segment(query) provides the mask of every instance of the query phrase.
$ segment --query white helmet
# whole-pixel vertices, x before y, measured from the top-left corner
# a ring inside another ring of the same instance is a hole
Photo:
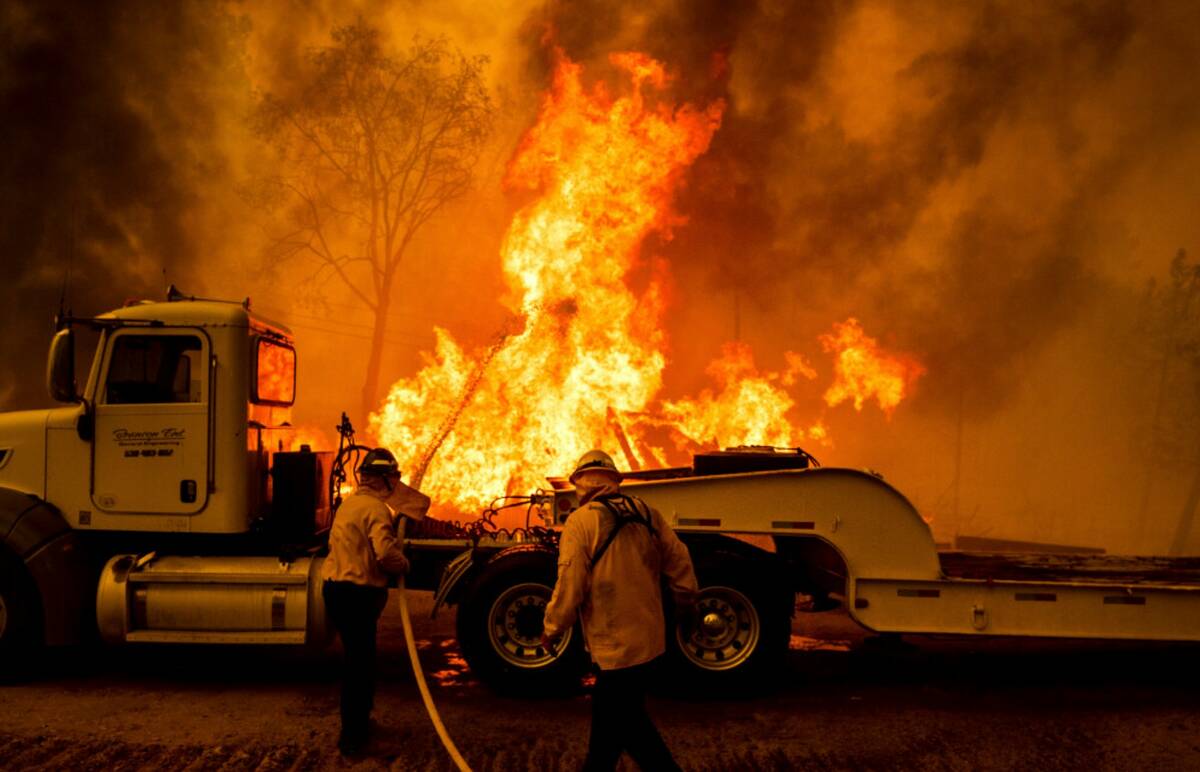
[[[615,482],[620,482],[623,476],[617,468],[611,456],[602,450],[594,449],[583,454],[578,461],[574,470],[569,478],[572,483],[576,483],[576,479],[581,473],[597,471],[608,473],[612,476]]]

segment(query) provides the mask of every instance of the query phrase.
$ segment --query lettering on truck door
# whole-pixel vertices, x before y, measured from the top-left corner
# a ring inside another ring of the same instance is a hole
[[[193,514],[203,509],[208,497],[210,346],[207,336],[197,329],[121,329],[111,337],[96,397],[93,502],[99,510],[115,513],[154,513]]]

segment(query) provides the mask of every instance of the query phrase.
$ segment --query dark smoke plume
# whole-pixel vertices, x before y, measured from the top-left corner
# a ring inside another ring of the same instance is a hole
[[[1123,550],[1164,550],[1188,482],[1147,467],[1134,439],[1156,400],[1133,362],[1146,359],[1135,326],[1137,290],[1149,276],[1162,276],[1173,253],[1200,240],[1194,207],[1200,191],[1200,80],[1194,77],[1200,6],[1186,2],[904,2],[896,0],[725,3],[672,0],[634,4],[557,2],[530,17],[526,30],[527,74],[544,80],[547,61],[539,40],[548,27],[569,55],[602,72],[609,50],[645,49],[675,70],[680,99],[726,99],[723,124],[675,203],[689,223],[644,251],[668,258],[677,291],[666,321],[672,349],[666,389],[687,394],[704,385],[703,368],[724,341],[741,336],[768,367],[790,348],[823,365],[814,339],[833,322],[853,315],[887,347],[912,353],[928,368],[915,395],[892,419],[825,408],[817,393],[798,396],[798,413],[830,422],[833,462],[877,465],[915,499],[943,539],[958,532],[1088,543]],[[1122,465],[1136,471],[1134,485],[1113,471]]]
[[[67,301],[77,314],[98,313],[132,298],[162,297],[168,280],[187,285],[203,268],[205,243],[196,224],[206,209],[200,193],[222,170],[222,159],[209,144],[228,47],[236,43],[235,31],[215,3],[9,2],[2,9],[4,46],[0,66],[0,239],[4,281],[0,288],[0,356],[6,376],[0,387],[0,407],[31,406],[46,402],[40,371],[60,295],[69,276]]]

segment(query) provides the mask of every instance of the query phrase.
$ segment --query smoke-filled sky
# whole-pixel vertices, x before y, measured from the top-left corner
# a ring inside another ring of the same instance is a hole
[[[41,406],[41,363],[65,278],[75,312],[98,312],[132,297],[160,296],[171,281],[198,295],[252,296],[258,308],[293,322],[301,347],[301,420],[327,426],[356,399],[370,320],[345,293],[317,303],[296,293],[296,266],[268,268],[261,257],[267,227],[245,191],[272,163],[249,128],[257,94],[285,91],[308,51],[360,14],[401,48],[416,34],[443,35],[466,53],[489,55],[488,79],[498,110],[496,135],[471,195],[437,217],[416,246],[396,302],[385,381],[413,372],[438,323],[469,342],[484,344],[504,318],[498,246],[517,203],[499,189],[505,164],[548,79],[547,29],[570,57],[601,77],[612,51],[641,49],[667,63],[680,101],[727,101],[722,127],[691,171],[675,206],[685,222],[644,248],[670,265],[668,392],[690,393],[707,384],[704,366],[735,335],[752,345],[761,365],[778,368],[787,349],[827,367],[816,337],[850,315],[888,347],[914,354],[928,369],[915,395],[892,416],[822,406],[819,388],[798,409],[829,424],[834,446],[814,450],[828,462],[878,468],[916,501],[942,539],[960,533],[1080,543],[1137,551],[1163,550],[1180,515],[1192,467],[1148,458],[1140,442],[1158,400],[1146,372],[1155,360],[1133,327],[1145,281],[1162,277],[1178,248],[1200,251],[1200,87],[1194,56],[1200,45],[1200,6],[1192,2],[636,2],[227,2],[119,3],[6,1],[0,4],[0,261],[0,408]],[[1165,418],[1194,394],[1169,394]],[[345,358],[345,367],[313,367],[313,363]]]

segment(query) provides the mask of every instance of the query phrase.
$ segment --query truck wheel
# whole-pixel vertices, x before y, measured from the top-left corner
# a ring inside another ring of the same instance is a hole
[[[546,551],[527,551],[496,558],[488,564],[470,586],[458,610],[456,624],[460,647],[473,672],[497,690],[515,694],[559,692],[577,688],[586,668],[587,660],[578,628],[567,631],[558,643],[557,652],[542,648],[543,616],[556,579],[556,556]]]
[[[677,626],[670,640],[670,656],[676,671],[688,684],[722,688],[754,683],[782,663],[790,637],[793,597],[789,591],[784,591],[751,561],[737,555],[720,555],[696,565],[699,586],[694,624],[687,631]]]
[[[28,674],[31,662],[41,647],[40,620],[40,605],[36,589],[31,578],[20,561],[0,549],[0,681],[11,681],[23,674]]]

